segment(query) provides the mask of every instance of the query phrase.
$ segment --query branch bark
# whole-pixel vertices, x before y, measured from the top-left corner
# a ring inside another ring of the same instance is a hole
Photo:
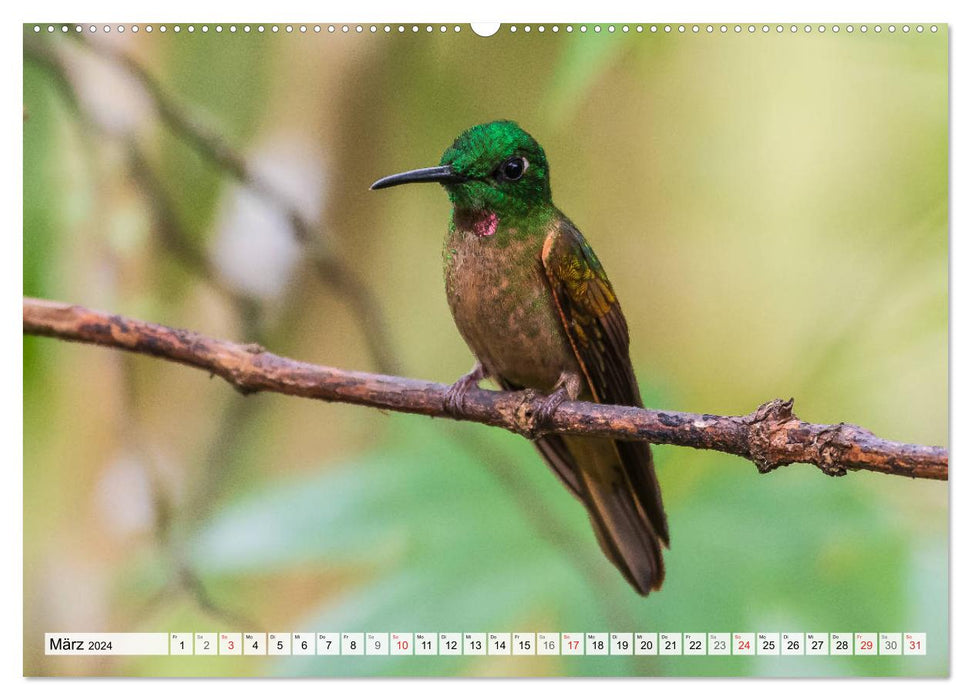
[[[266,391],[333,402],[341,402],[401,412],[471,421],[499,427],[533,439],[541,433],[533,418],[543,399],[533,392],[500,392],[474,389],[468,392],[462,412],[454,416],[444,408],[445,384],[329,368],[274,355],[258,345],[246,345],[59,302],[23,298],[23,333],[100,345],[157,357],[202,369],[219,376],[243,393]],[[949,456],[947,448],[907,444],[879,438],[861,427],[847,424],[823,425],[804,422],[792,413],[793,402],[776,399],[743,416],[721,416],[576,402],[563,402],[546,428],[550,432],[625,439],[642,439],[655,443],[721,451],[748,459],[763,473],[791,463],[811,463],[829,475],[840,476],[853,469],[926,479],[947,480]]]

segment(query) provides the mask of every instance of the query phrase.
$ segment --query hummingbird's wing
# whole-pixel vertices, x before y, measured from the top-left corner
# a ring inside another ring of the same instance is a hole
[[[596,255],[575,226],[563,217],[548,235],[543,248],[542,261],[564,329],[594,400],[601,403],[642,406],[641,397],[630,359],[628,327],[612,287]],[[604,550],[626,575],[639,581],[641,592],[646,577],[655,589],[663,576],[663,564],[656,539],[667,545],[669,540],[667,523],[649,445],[644,442],[608,441],[613,450],[590,450],[573,438],[563,441],[570,450],[574,464],[597,463],[600,474],[596,477],[591,470],[577,469],[582,492]]]
[[[543,246],[542,261],[563,325],[596,402],[633,406],[641,406],[641,399],[629,355],[629,335],[626,320],[604,270],[590,246],[572,223],[562,218],[548,235]]]

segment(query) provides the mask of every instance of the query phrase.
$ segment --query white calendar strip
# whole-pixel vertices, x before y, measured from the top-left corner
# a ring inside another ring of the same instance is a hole
[[[207,656],[288,656],[292,655],[325,656],[560,656],[829,656],[926,656],[926,633],[883,632],[879,633],[759,632],[714,633],[696,632],[494,632],[490,633],[456,632],[230,632],[214,633],[49,633],[45,635],[45,654],[50,655],[153,655]]]

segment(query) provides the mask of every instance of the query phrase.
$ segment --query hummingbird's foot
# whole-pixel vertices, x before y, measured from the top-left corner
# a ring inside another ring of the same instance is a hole
[[[537,410],[534,415],[534,431],[540,433],[552,426],[552,420],[555,413],[559,406],[569,398],[564,387],[549,395]]]
[[[534,430],[540,432],[551,427],[554,414],[561,404],[568,400],[576,400],[579,394],[581,381],[579,374],[563,372],[555,385],[554,390],[541,405],[536,412],[533,420]]]
[[[478,387],[478,383],[486,377],[486,372],[481,363],[476,363],[472,370],[452,384],[446,392],[444,399],[444,410],[453,416],[460,416],[464,411],[464,405],[465,397],[470,388]]]

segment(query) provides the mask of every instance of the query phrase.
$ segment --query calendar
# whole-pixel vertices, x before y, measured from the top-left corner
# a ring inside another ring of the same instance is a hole
[[[331,656],[483,656],[583,655],[602,656],[659,655],[714,656],[788,655],[926,656],[927,633],[808,633],[600,633],[575,634],[571,633],[303,633],[281,633],[175,633],[45,634],[45,654],[56,656],[168,655],[273,656],[306,655]],[[853,637],[855,646],[851,646],[847,637]]]
[[[23,90],[7,107],[21,129],[22,241],[8,235],[10,279],[23,279],[23,675],[30,677],[652,677],[941,678],[952,672],[949,458],[951,147],[950,76],[959,75],[947,17],[854,15],[854,20],[779,21],[739,7],[685,23],[603,10],[602,22],[508,16],[495,23],[403,20],[399,7],[334,21],[278,11],[280,21],[243,22],[169,8],[162,21],[122,21],[79,5],[63,20],[42,12],[22,24]]]

